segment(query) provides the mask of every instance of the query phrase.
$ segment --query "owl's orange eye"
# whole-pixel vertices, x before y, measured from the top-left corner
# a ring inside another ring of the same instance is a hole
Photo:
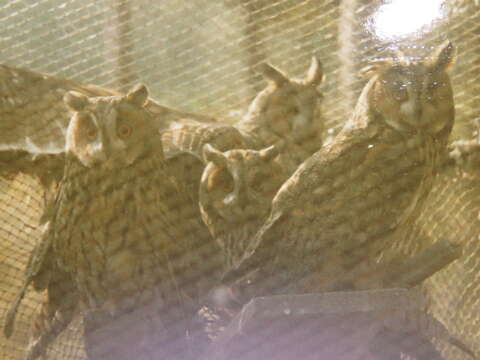
[[[129,137],[132,133],[132,129],[129,125],[123,124],[118,127],[117,133],[119,137]]]

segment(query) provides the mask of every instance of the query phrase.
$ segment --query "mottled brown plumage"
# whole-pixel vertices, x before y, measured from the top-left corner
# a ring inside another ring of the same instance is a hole
[[[204,145],[209,144],[221,151],[225,151],[233,149],[254,149],[258,150],[274,145],[280,150],[278,161],[284,167],[289,169],[290,173],[307,157],[320,148],[322,144],[321,137],[323,122],[318,118],[317,107],[322,96],[317,88],[323,79],[323,72],[321,62],[314,57],[304,80],[291,79],[280,71],[268,64],[263,64],[259,69],[268,82],[268,86],[257,95],[250,105],[247,113],[237,124],[231,125],[218,122],[209,124],[199,123],[176,124],[162,134],[165,156],[179,178],[188,184],[192,196],[197,197],[200,178],[205,167],[202,153]]]
[[[0,65],[0,150],[0,176],[7,177],[22,173],[37,177],[46,191],[45,198],[48,214],[56,207],[47,205],[58,189],[57,185],[64,173],[65,155],[65,142],[70,113],[63,100],[66,93],[72,91],[85,96],[121,96],[116,91],[91,85],[83,85],[70,80],[15,67]],[[33,323],[33,330],[26,358],[35,358],[43,353],[45,349],[70,322],[78,296],[69,274],[59,268],[57,263],[44,254],[52,251],[50,242],[45,236],[35,248],[31,255],[25,274],[24,283],[6,317],[4,332],[8,336],[12,335],[17,308],[31,283],[36,291],[46,291],[44,301]],[[144,107],[151,113],[150,135],[157,134],[157,129],[165,129],[175,124],[210,122],[215,120],[209,117],[180,111],[161,106],[149,98]],[[51,222],[47,215],[41,225],[47,228]],[[201,218],[197,209],[197,219]],[[208,234],[205,228],[203,233]]]
[[[284,166],[288,166],[293,172],[297,166],[316,151],[320,149],[322,145],[323,120],[317,110],[323,96],[318,88],[324,77],[322,64],[318,58],[313,57],[305,78],[301,80],[291,78],[276,68],[268,64],[263,64],[259,70],[268,82],[268,86],[256,96],[250,105],[247,113],[236,125],[241,131],[248,134],[257,144],[256,150],[273,145],[277,146],[281,153],[279,159]]]
[[[0,175],[4,176],[21,172],[36,175],[47,187],[53,180],[58,181],[63,172],[65,140],[65,135],[70,116],[68,111],[63,101],[63,96],[69,91],[75,91],[86,96],[106,96],[121,95],[117,91],[93,85],[84,85],[71,80],[16,67],[5,65],[0,65]],[[167,128],[173,124],[194,122],[211,122],[215,120],[203,115],[187,113],[160,105],[150,98],[146,105],[147,109],[155,115],[155,121],[159,129]]]
[[[164,150],[165,158],[178,180],[184,182],[187,186],[190,196],[198,202],[199,182],[205,167],[205,162],[202,156],[202,150],[205,144],[210,144],[223,151],[231,149],[244,149],[257,147],[255,142],[239,130],[231,125],[219,123],[201,124],[203,123],[179,124],[161,133]]]
[[[277,160],[278,151],[274,145],[261,150],[236,149],[222,152],[207,144],[204,149],[204,159],[207,164],[200,182],[199,197],[199,203],[203,219],[213,236],[222,248],[224,253],[226,270],[239,262],[249,242],[268,215],[273,197],[289,174],[288,170],[281,166]]]
[[[269,217],[253,239],[239,267],[226,276],[226,282],[244,276],[249,280],[249,291],[245,290],[246,297],[285,292],[299,292],[362,287],[359,283],[342,283],[342,279],[360,271],[366,271],[375,260],[380,252],[391,244],[392,237],[411,225],[427,197],[439,165],[446,154],[447,142],[454,120],[454,108],[451,85],[447,71],[453,60],[454,48],[449,42],[427,59],[418,62],[398,61],[373,63],[366,71],[371,77],[361,94],[352,117],[335,140],[305,161],[280,189],[274,199]]]
[[[119,95],[116,91],[90,85],[82,85],[73,81],[28,70],[0,64],[0,116],[2,120],[0,124],[1,141],[0,150],[14,149],[30,151],[35,149],[44,153],[48,151],[55,153],[62,152],[65,138],[65,131],[68,125],[69,114],[63,103],[63,95],[69,91],[76,91],[88,96],[104,96]]]
[[[200,187],[200,204],[204,221],[225,252],[225,263],[229,266],[240,259],[249,237],[255,232],[268,213],[271,201],[280,184],[295,170],[299,163],[321,147],[322,119],[318,118],[317,108],[321,95],[317,88],[323,78],[323,71],[320,61],[314,57],[304,80],[291,79],[273,66],[266,64],[260,67],[260,71],[268,81],[268,86],[254,98],[243,120],[233,126],[224,124],[212,124],[180,125],[167,131],[163,135],[166,156],[177,169],[176,174],[187,174],[182,177],[189,180],[192,196],[196,196]],[[268,156],[261,160],[261,154],[274,152],[264,149],[275,144],[275,158]],[[216,151],[218,156],[205,156],[204,148],[208,145],[214,148],[207,154],[212,154]],[[227,160],[213,164],[210,158],[226,158]],[[236,191],[234,195],[229,193],[229,186]],[[228,181],[229,173],[234,176]],[[217,152],[228,152],[223,155]]]
[[[321,134],[323,127],[323,122],[318,118],[317,107],[322,96],[318,88],[323,79],[323,71],[321,62],[314,56],[304,80],[292,79],[276,68],[266,63],[258,69],[268,82],[268,86],[257,95],[251,103],[245,116],[233,126],[219,123],[213,124],[178,124],[162,134],[166,157],[170,158],[182,153],[189,153],[201,160],[204,144],[210,144],[221,151],[249,148],[258,150],[275,144],[282,152],[290,154],[285,160],[292,166],[297,165],[321,147],[322,143]]]
[[[10,337],[13,333],[16,314],[19,306],[30,284],[37,291],[45,291],[44,299],[34,319],[28,346],[25,357],[26,360],[32,360],[42,355],[47,347],[70,323],[74,315],[78,301],[78,293],[70,275],[57,266],[50,237],[43,236],[42,240],[36,246],[30,256],[25,273],[25,278],[22,287],[13,302],[5,317],[4,331],[5,337]],[[50,224],[47,220],[43,225],[43,234],[49,231]]]
[[[196,309],[198,299],[209,289],[209,281],[214,281],[215,253],[214,243],[200,217],[197,204],[189,197],[184,185],[177,181],[165,162],[160,135],[156,124],[157,116],[146,108],[148,91],[143,86],[136,88],[124,96],[87,97],[75,91],[65,94],[65,103],[72,113],[66,136],[65,168],[55,199],[47,210],[46,220],[48,224],[38,250],[32,261],[33,264],[52,264],[44,270],[50,273],[46,281],[49,297],[39,317],[43,323],[43,332],[36,331],[38,337],[56,334],[71,321],[71,316],[58,323],[57,331],[48,331],[54,322],[41,314],[53,312],[47,308],[62,309],[69,315],[74,309],[69,297],[57,297],[66,289],[80,301],[85,312],[95,311],[106,316],[108,323],[101,324],[97,321],[92,325],[86,317],[88,353],[96,359],[167,358],[173,354],[180,359],[186,354],[186,334],[189,319]],[[29,272],[22,293],[39,270]],[[52,272],[58,270],[67,276],[57,279]],[[94,340],[102,333],[102,344]],[[128,338],[118,341],[120,335]],[[127,315],[129,327],[125,328]]]

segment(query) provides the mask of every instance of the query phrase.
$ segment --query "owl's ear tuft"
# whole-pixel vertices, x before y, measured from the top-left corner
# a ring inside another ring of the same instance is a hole
[[[269,161],[275,158],[279,153],[279,152],[278,148],[274,145],[273,145],[269,147],[261,150],[259,152],[260,157],[265,161]]]
[[[313,86],[317,86],[321,84],[324,77],[323,66],[320,60],[315,56],[313,56],[311,62],[310,66],[307,72],[306,80],[308,84]]]
[[[209,144],[205,144],[203,147],[202,152],[203,159],[205,163],[212,162],[216,165],[220,167],[226,167],[227,163],[227,160],[224,154]]]
[[[392,64],[391,60],[383,59],[377,59],[371,61],[365,66],[360,70],[360,74],[362,77],[369,78],[385,69],[388,66]]]
[[[127,101],[135,105],[142,107],[145,105],[148,99],[149,94],[148,90],[146,86],[142,84],[138,84],[132,88],[127,94],[126,97]]]
[[[87,104],[88,100],[87,96],[75,91],[70,91],[64,94],[63,100],[68,109],[72,111],[76,111],[78,112],[83,110]]]
[[[456,48],[451,42],[447,40],[433,52],[432,57],[435,59],[432,65],[435,71],[448,71],[452,67],[455,62],[456,56]]]
[[[267,63],[261,63],[258,68],[258,72],[266,79],[274,83],[279,86],[288,81],[288,78],[280,71],[271,65]]]

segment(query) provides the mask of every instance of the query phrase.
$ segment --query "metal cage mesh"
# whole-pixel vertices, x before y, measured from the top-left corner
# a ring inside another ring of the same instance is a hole
[[[134,0],[11,0],[0,5],[1,41],[0,62],[122,91],[139,82],[148,85],[152,97],[162,104],[187,111],[211,115],[228,122],[235,122],[245,111],[247,105],[264,84],[256,69],[260,63],[267,61],[295,76],[302,76],[313,54],[317,54],[324,64],[326,79],[321,89],[325,95],[321,111],[326,130],[325,137],[335,134],[347,118],[364,82],[356,73],[368,59],[384,55],[392,44],[404,47],[410,56],[448,37],[458,47],[458,60],[452,74],[456,106],[456,123],[452,139],[473,138],[475,131],[475,120],[479,118],[480,16],[479,7],[472,0],[447,0],[442,3],[444,17],[418,36],[394,40],[379,40],[368,26],[382,2],[359,0],[221,0],[166,0],[160,1]],[[480,353],[478,305],[479,291],[480,242],[478,169],[463,170],[447,170],[439,177],[414,233],[394,250],[410,255],[441,238],[455,239],[464,245],[464,256],[428,281],[424,287],[431,301],[431,311],[476,352]],[[0,321],[21,284],[28,256],[39,236],[37,225],[44,193],[37,181],[26,174],[0,180]],[[32,316],[43,295],[30,291],[20,308],[16,331],[10,340],[0,337],[0,358],[5,359],[21,359],[26,344]],[[81,319],[76,319],[48,350],[48,359],[84,359]],[[440,345],[449,359],[459,359],[465,356],[454,349]]]

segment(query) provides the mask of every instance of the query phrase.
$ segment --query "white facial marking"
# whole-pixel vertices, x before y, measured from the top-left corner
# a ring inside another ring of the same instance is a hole
[[[225,205],[229,205],[234,202],[235,198],[235,194],[233,193],[231,193],[229,194],[225,197],[223,201]]]
[[[305,132],[306,131],[309,124],[309,120],[308,117],[301,113],[300,113],[293,118],[292,126],[294,134],[292,135],[302,135],[301,132]],[[295,133],[300,132],[297,134]]]
[[[97,139],[90,144],[89,143],[89,148],[92,155],[96,154],[97,153],[103,152],[103,146],[102,142]]]
[[[414,101],[415,100],[411,99],[402,104],[400,107],[400,112],[401,114],[406,116],[409,117],[413,116],[414,112]]]

